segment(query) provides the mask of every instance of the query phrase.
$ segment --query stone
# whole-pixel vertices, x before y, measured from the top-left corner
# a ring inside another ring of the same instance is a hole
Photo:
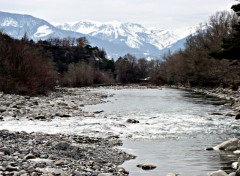
[[[82,174],[78,171],[74,171],[74,174],[72,175],[77,176],[82,176]]]
[[[207,175],[209,176],[228,176],[228,175],[225,171],[221,170],[213,172],[212,172]]]
[[[211,151],[215,149],[211,147],[210,147],[205,149],[208,151]]]
[[[237,120],[239,120],[240,118],[240,114],[237,114],[235,118]]]
[[[52,160],[48,159],[39,158],[35,158],[33,159],[29,159],[29,161],[36,163],[42,163],[47,164],[51,164],[54,162]]]
[[[0,171],[5,171],[6,169],[6,168],[0,165]]]
[[[66,163],[62,160],[58,160],[53,163],[56,165],[64,165]]]
[[[134,124],[137,123],[141,123],[137,120],[133,119],[129,119],[125,122]]]
[[[238,162],[234,162],[233,164],[232,162],[232,167],[233,169],[237,169],[238,165]]]
[[[36,156],[30,153],[23,158],[26,160],[31,159],[35,159],[36,157]]]
[[[229,172],[228,176],[236,176],[236,173],[234,172],[230,173]]]
[[[225,150],[227,147],[232,146],[236,146],[237,148],[239,140],[236,138],[232,138],[234,139],[231,139],[220,144],[214,147],[215,150]]]
[[[144,170],[151,170],[156,168],[156,166],[155,165],[143,163],[144,164],[138,164],[137,167],[139,167],[143,169]]]
[[[66,142],[61,142],[57,143],[54,147],[54,149],[59,150],[67,150],[70,146],[70,144]]]
[[[0,109],[0,113],[2,113],[6,111],[6,107],[1,106]]]
[[[98,174],[98,176],[113,176],[113,174],[111,173],[102,173]]]
[[[18,168],[17,167],[7,166],[6,169],[6,171],[12,172],[13,171],[18,171]]]
[[[46,117],[42,115],[40,115],[35,117],[34,118],[34,119],[39,120],[46,120]]]
[[[45,168],[36,168],[35,170],[39,172],[45,173],[46,174],[50,173],[54,175],[68,176],[66,175],[68,174],[61,169],[59,169],[47,167]]]
[[[237,150],[237,146],[229,146],[224,150],[227,151],[236,151]]]
[[[232,153],[236,154],[240,154],[240,150],[237,150]]]

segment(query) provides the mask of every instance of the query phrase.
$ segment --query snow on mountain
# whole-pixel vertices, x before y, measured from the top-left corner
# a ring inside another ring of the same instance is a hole
[[[16,14],[3,12],[0,12],[0,29],[11,36],[19,39],[23,37],[26,32],[30,39],[36,40],[43,40],[56,37],[60,38],[69,37],[86,37],[92,46],[97,46],[104,49],[110,57],[117,58],[128,53],[135,55],[138,57],[156,57],[160,58],[167,50],[176,51],[184,47],[184,42],[189,35],[195,33],[197,29],[195,28],[190,28],[175,30],[164,30],[156,28],[146,28],[139,24],[129,23],[122,23],[118,21],[107,22],[103,23],[94,21],[86,20],[54,26],[46,21],[29,15]]]
[[[93,36],[100,39],[109,41],[117,44],[126,45],[131,48],[141,50],[144,55],[159,55],[163,53],[160,51],[165,51],[166,49],[171,50],[171,48],[174,48],[174,51],[183,47],[184,42],[179,42],[185,40],[188,36],[196,32],[197,28],[191,27],[183,29],[173,30],[164,30],[156,28],[148,28],[150,29],[144,27],[139,24],[129,23],[122,23],[117,21],[101,23],[99,22],[85,20],[83,21],[61,24],[56,27],[66,30],[72,31],[79,32]],[[175,43],[178,46],[174,46]]]

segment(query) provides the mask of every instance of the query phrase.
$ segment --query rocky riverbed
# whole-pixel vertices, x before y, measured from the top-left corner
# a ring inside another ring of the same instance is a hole
[[[95,176],[128,175],[128,172],[117,166],[126,161],[135,157],[119,150],[114,147],[122,144],[120,140],[115,136],[104,138],[89,137],[85,136],[60,134],[48,134],[48,129],[43,133],[32,132],[32,133],[8,131],[0,128],[0,175],[20,175],[24,176],[51,175],[76,175],[86,176],[88,175]],[[59,89],[48,96],[32,97],[6,94],[0,93],[0,120],[5,121],[13,119],[18,120],[27,119],[29,120],[50,121],[55,118],[68,118],[76,116],[81,116],[85,117],[92,116],[100,112],[89,113],[82,110],[83,105],[102,103],[107,96],[99,93],[90,93],[88,89]]]

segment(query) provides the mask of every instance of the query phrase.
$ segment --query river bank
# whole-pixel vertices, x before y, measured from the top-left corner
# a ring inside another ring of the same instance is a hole
[[[45,128],[42,132],[34,132],[36,129],[31,129],[23,124],[12,131],[5,130],[0,126],[0,175],[20,175],[25,176],[29,175],[33,176],[42,175],[70,175],[93,176],[128,175],[128,172],[117,166],[126,161],[135,157],[128,154],[114,147],[123,144],[116,136],[101,138],[76,135],[57,134],[49,128]],[[36,123],[49,122],[57,118],[64,119],[79,116],[85,118],[92,117],[100,112],[89,113],[82,110],[85,105],[96,104],[105,102],[106,95],[89,92],[88,88],[76,89],[64,89],[59,89],[48,96],[40,96],[34,97],[6,94],[0,93],[0,120],[7,123],[10,121],[33,121]]]

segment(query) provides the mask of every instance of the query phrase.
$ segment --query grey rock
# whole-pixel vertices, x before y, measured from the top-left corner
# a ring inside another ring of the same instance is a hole
[[[70,146],[70,144],[66,142],[61,142],[57,143],[54,147],[55,150],[67,150]]]
[[[156,168],[156,166],[155,165],[143,163],[144,164],[138,164],[137,167],[139,167],[143,169],[144,170],[151,170]]]
[[[18,171],[18,168],[17,167],[7,166],[6,169],[6,171],[10,171],[10,172],[14,171]]]
[[[221,170],[213,172],[212,172],[207,175],[209,176],[228,176],[228,175],[225,171]]]
[[[236,173],[234,172],[230,173],[229,172],[228,176],[236,176]]]
[[[64,165],[66,163],[62,160],[58,160],[53,163],[56,165]]]
[[[113,174],[111,173],[102,173],[98,174],[98,176],[113,176]]]
[[[234,139],[231,139],[220,144],[214,147],[214,149],[225,150],[227,147],[232,146],[236,146],[237,148],[239,140],[236,138],[232,138]]]
[[[137,123],[141,123],[137,120],[133,119],[129,119],[125,122],[134,124]]]
[[[236,151],[237,150],[237,146],[229,146],[224,150],[227,151]]]
[[[23,158],[26,160],[31,159],[35,159],[36,157],[36,156],[30,153]]]
[[[239,120],[240,118],[240,114],[237,114],[235,118],[237,120]]]

